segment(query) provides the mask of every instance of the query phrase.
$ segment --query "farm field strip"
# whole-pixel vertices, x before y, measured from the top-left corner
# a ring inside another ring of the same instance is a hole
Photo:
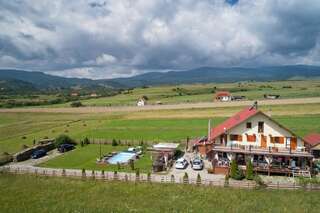
[[[107,107],[89,107],[69,108],[71,107],[63,108],[64,107],[58,108],[22,108],[4,109],[0,109],[0,113],[2,112],[6,113],[11,112],[28,112],[35,113],[39,112],[46,113],[97,113],[120,112],[133,112],[137,111],[160,110],[188,109],[203,108],[214,108],[248,106],[252,105],[253,101],[234,101],[232,102],[218,102],[196,103],[181,104],[161,105],[148,105],[143,107],[131,106]],[[262,106],[285,105],[308,104],[313,104],[320,103],[320,97],[315,97],[311,98],[299,98],[289,99],[267,100],[260,100],[258,105]]]

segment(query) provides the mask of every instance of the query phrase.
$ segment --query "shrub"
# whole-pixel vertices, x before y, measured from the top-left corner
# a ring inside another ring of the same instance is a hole
[[[171,178],[171,183],[175,183],[175,177],[172,173]]]
[[[85,136],[83,143],[84,141],[85,146],[86,145],[90,144],[90,140],[86,137]]]
[[[84,168],[82,170],[82,177],[85,178],[86,176],[86,172]]]
[[[184,183],[188,183],[189,181],[188,175],[185,171],[185,173],[183,177],[183,181]]]
[[[74,140],[69,137],[69,136],[63,134],[59,136],[55,139],[55,146],[57,147],[61,145],[62,144],[75,144]]]
[[[133,169],[134,171],[134,160],[130,159],[129,161],[129,165],[132,171]]]
[[[230,173],[231,178],[235,179],[236,180],[242,180],[244,177],[243,173],[238,167],[238,165],[236,161],[234,160],[232,160],[231,165],[231,175]]]
[[[266,187],[266,185],[263,181],[259,175],[255,175],[257,176],[254,176],[254,181],[256,182],[257,186],[257,188]]]
[[[199,173],[198,173],[196,181],[197,185],[200,185],[201,183],[201,177]]]
[[[246,169],[246,179],[249,180],[253,180],[254,178],[253,166],[251,161],[250,160],[247,162]]]
[[[73,107],[81,107],[84,105],[79,101],[75,101],[71,103],[70,106]]]
[[[149,171],[147,174],[147,181],[150,182],[151,182],[151,173]]]
[[[11,162],[13,159],[12,155],[9,154],[5,152],[5,154],[4,152],[1,156],[0,154],[0,166],[5,164]]]
[[[112,142],[112,146],[117,146],[118,144],[117,140],[113,139]]]
[[[228,174],[226,174],[225,177],[224,186],[227,187],[229,186],[229,178],[230,178]]]
[[[62,169],[62,176],[66,176],[66,170],[64,169]]]

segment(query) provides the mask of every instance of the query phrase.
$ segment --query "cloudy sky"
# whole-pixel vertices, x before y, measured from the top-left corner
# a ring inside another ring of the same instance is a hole
[[[261,66],[291,64],[307,64],[320,65],[320,0],[314,0],[133,0],[0,0],[0,68],[11,68],[43,71],[56,75],[95,78],[111,78],[123,76],[129,76],[151,71],[182,70],[205,66]]]

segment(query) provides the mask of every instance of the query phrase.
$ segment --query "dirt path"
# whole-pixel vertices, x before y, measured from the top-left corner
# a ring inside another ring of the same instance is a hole
[[[26,108],[4,109],[0,109],[0,113],[3,112],[32,112],[55,113],[96,113],[119,112],[135,112],[139,111],[160,110],[185,109],[210,108],[228,107],[243,106],[248,106],[252,105],[253,101],[235,101],[231,102],[213,102],[193,103],[189,103],[166,105],[149,105],[142,107],[133,106],[113,107],[92,107],[70,108]],[[320,103],[320,97],[315,97],[311,98],[304,98],[269,100],[262,100],[258,101],[259,105],[276,105],[309,104]]]

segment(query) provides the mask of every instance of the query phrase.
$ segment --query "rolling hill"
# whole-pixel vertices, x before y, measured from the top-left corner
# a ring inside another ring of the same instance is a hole
[[[31,84],[34,87],[39,89],[60,88],[68,88],[76,86],[85,87],[104,87],[117,89],[122,88],[136,87],[158,85],[188,84],[193,83],[207,83],[214,82],[221,83],[226,82],[251,81],[267,81],[282,80],[299,79],[320,78],[320,67],[316,66],[298,65],[293,65],[291,66],[284,66],[262,67],[251,68],[235,67],[228,68],[210,67],[204,67],[183,71],[156,72],[152,72],[126,78],[104,79],[96,80],[80,78],[67,78],[50,75],[40,72],[32,72],[20,70],[0,70],[0,80],[18,80],[21,85],[21,81]]]

